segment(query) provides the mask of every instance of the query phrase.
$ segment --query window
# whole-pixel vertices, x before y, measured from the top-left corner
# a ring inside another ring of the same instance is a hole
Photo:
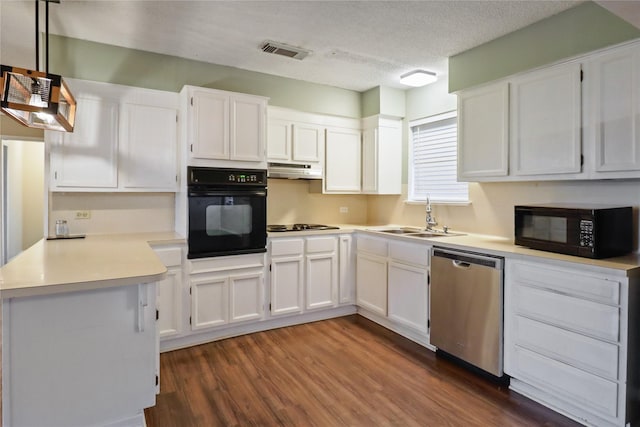
[[[427,196],[434,202],[453,203],[468,203],[468,186],[466,182],[457,182],[457,114],[455,111],[411,122],[410,124],[411,136],[409,154],[409,201],[425,201]]]

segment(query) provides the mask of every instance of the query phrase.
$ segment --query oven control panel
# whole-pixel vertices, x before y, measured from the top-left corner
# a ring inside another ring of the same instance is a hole
[[[256,169],[242,169],[220,168],[196,167],[190,166],[187,168],[188,178],[188,185],[207,186],[224,186],[228,185],[237,186],[266,186],[267,182],[267,175],[266,170]]]

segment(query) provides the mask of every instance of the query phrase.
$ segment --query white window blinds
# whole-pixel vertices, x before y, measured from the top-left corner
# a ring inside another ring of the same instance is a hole
[[[433,202],[442,202],[459,203],[468,202],[468,186],[466,182],[457,182],[457,133],[456,112],[436,116],[410,124],[411,133],[409,200],[424,201],[428,195]]]

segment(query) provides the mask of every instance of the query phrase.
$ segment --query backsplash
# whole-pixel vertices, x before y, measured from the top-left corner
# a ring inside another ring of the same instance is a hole
[[[367,220],[367,195],[327,195],[310,191],[310,185],[318,185],[321,181],[292,180],[280,179],[268,179],[267,224],[274,224],[313,223],[330,224],[365,224]],[[340,208],[346,208],[347,213],[341,213]]]
[[[49,235],[55,234],[55,221],[59,219],[67,220],[70,234],[94,234],[167,231],[174,229],[175,198],[173,193],[51,193],[49,223]],[[89,212],[90,218],[86,219],[76,219],[76,212]]]

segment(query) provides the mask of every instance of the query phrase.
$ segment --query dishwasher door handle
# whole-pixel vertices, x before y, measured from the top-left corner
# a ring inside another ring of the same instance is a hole
[[[452,260],[452,265],[453,263],[454,267],[462,269],[467,269],[471,267],[471,264],[463,261],[457,260]]]

